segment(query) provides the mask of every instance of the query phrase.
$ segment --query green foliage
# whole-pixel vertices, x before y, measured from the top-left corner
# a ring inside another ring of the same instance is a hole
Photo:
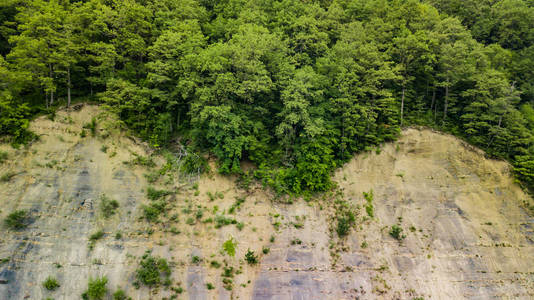
[[[349,203],[342,199],[338,199],[336,202],[336,219],[337,223],[335,229],[339,237],[342,238],[348,235],[352,226],[354,226],[356,219],[353,207]]]
[[[229,218],[223,215],[216,215],[214,220],[215,222],[215,228],[219,228],[232,224],[236,224],[238,223],[237,220],[233,219],[234,218]]]
[[[374,207],[372,201],[373,203],[373,190],[371,190],[367,193],[368,192],[363,192],[363,195],[366,201],[366,203],[365,208],[367,213],[370,218],[374,218]]]
[[[149,156],[145,157],[146,156],[139,155],[135,153],[133,153],[131,154],[135,157],[131,162],[131,164],[136,165],[138,165],[148,167],[155,167],[156,165],[153,159]]]
[[[191,262],[194,264],[199,264],[201,262],[201,258],[198,256],[192,256]]]
[[[391,226],[391,228],[389,232],[390,236],[391,236],[396,239],[400,241],[404,239],[407,236],[402,233],[403,231],[403,230],[400,226],[395,224],[396,225]]]
[[[103,299],[106,294],[108,290],[106,286],[108,281],[107,276],[102,276],[104,277],[96,278],[89,278],[88,287],[87,291],[84,294],[87,299],[92,300],[99,300]]]
[[[89,240],[92,242],[96,241],[100,239],[104,236],[104,232],[101,230],[99,230],[94,233],[90,235]]]
[[[102,230],[98,230],[89,236],[89,244],[88,246],[91,251],[94,247],[97,241],[103,237],[104,236],[104,232]]]
[[[160,201],[154,201],[152,202],[148,205],[144,205],[142,206],[145,219],[151,222],[155,222],[158,221],[159,217],[160,214],[165,211],[166,205],[167,204],[163,201],[159,200]]]
[[[337,226],[336,231],[339,237],[343,237],[347,235],[348,235],[349,232],[352,225],[354,224],[355,220],[354,214],[350,212],[349,212],[344,215],[338,217],[337,222]]]
[[[101,198],[100,209],[105,218],[108,218],[115,214],[117,209],[119,206],[119,204],[117,200],[111,199],[105,195],[102,195]]]
[[[8,153],[4,151],[0,151],[0,164],[5,163],[3,162],[7,161],[8,157],[9,157]]]
[[[17,104],[7,90],[0,93],[0,136],[6,135],[11,137],[11,140],[14,145],[26,144],[36,137],[33,133],[28,130],[29,125],[30,109],[27,104]],[[2,65],[3,59],[0,57],[0,76],[2,73]],[[0,81],[0,87],[2,82]]]
[[[28,212],[25,210],[16,210],[8,215],[4,221],[5,225],[9,228],[14,230],[18,230],[26,228],[28,226],[29,216]]]
[[[208,171],[209,167],[206,159],[198,155],[191,150],[189,150],[186,155],[182,158],[182,163],[180,168],[181,172],[183,172],[187,174],[199,174],[204,173],[207,169]]]
[[[211,261],[210,264],[210,266],[214,268],[220,268],[221,264],[218,262],[214,260],[215,261]]]
[[[253,250],[248,249],[245,255],[245,259],[248,264],[253,265],[258,263],[258,259],[257,254],[256,256]]]
[[[113,300],[127,300],[128,298],[125,291],[120,288],[118,288],[113,294]]]
[[[4,173],[1,177],[0,175],[0,182],[9,182],[13,177],[17,175],[16,173],[12,172],[8,172]]]
[[[57,280],[57,279],[51,276],[50,276],[43,282],[43,286],[48,290],[51,291],[55,290],[60,287],[60,285]]]
[[[88,129],[93,137],[96,136],[96,131],[97,123],[96,118],[93,117],[90,122],[87,123],[83,125],[84,130],[85,129]]]
[[[238,210],[239,210],[241,205],[245,202],[245,197],[236,197],[236,200],[234,204],[228,209],[228,213],[231,214],[235,213],[236,208]]]
[[[222,248],[223,246],[223,250],[230,256],[234,258],[235,254],[237,243],[233,238],[230,238],[224,242]]]
[[[142,258],[136,271],[136,278],[142,283],[148,286],[156,286],[170,279],[171,272],[172,272],[166,260],[162,258],[152,256],[147,252]]]
[[[147,189],[146,193],[148,198],[153,201],[157,200],[170,194],[172,193],[170,191],[162,190],[158,190],[150,186]]]
[[[244,188],[249,186],[253,176],[278,194],[307,194],[330,190],[334,185],[330,178],[333,170],[347,161],[355,153],[380,148],[379,144],[396,139],[402,126],[416,124],[429,126],[459,135],[496,157],[509,160],[514,166],[517,177],[530,187],[534,187],[534,128],[532,104],[534,96],[534,10],[531,0],[465,1],[450,0],[406,1],[252,1],[244,5],[229,1],[49,1],[11,1],[2,11],[0,45],[0,136],[16,145],[26,144],[36,137],[28,131],[30,118],[38,114],[54,112],[60,105],[69,104],[71,96],[93,95],[120,118],[120,123],[156,148],[180,149],[171,169],[195,175],[208,169],[207,160],[197,152],[217,157],[219,172],[242,175]],[[93,118],[79,134],[97,134],[97,121]],[[156,166],[151,159],[138,156],[133,163],[149,167]],[[242,160],[251,161],[258,168],[243,175]],[[369,200],[366,209],[370,217],[375,213]],[[149,176],[154,183],[158,176]]]

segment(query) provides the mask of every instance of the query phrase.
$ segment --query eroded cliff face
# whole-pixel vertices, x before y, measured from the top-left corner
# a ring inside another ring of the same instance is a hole
[[[524,207],[533,201],[514,183],[508,163],[485,158],[483,153],[450,136],[426,130],[407,129],[396,143],[384,145],[380,151],[358,155],[334,175],[340,192],[322,196],[307,202],[301,199],[286,204],[256,185],[247,190],[239,188],[234,179],[211,173],[194,180],[186,180],[174,172],[159,172],[166,160],[155,155],[156,166],[151,167],[133,163],[138,155],[146,157],[151,149],[112,126],[117,123],[97,107],[87,105],[79,110],[58,112],[54,122],[42,117],[32,123],[32,130],[42,138],[28,148],[16,150],[4,144],[0,149],[9,153],[9,160],[0,166],[0,175],[11,173],[0,185],[0,216],[3,220],[13,210],[24,209],[30,211],[31,221],[25,230],[10,230],[2,225],[0,243],[0,299],[80,299],[90,277],[108,276],[108,298],[119,286],[133,299],[247,299],[412,299],[418,297],[429,299],[484,299],[493,298],[526,299],[534,297],[534,220]],[[140,258],[147,250],[169,262],[172,270],[172,286],[156,288],[135,287],[136,273]],[[340,240],[335,233],[335,199],[348,202],[357,213],[356,224],[347,237]],[[172,193],[162,198],[167,205],[158,222],[148,222],[143,216],[143,206],[152,203],[146,196],[149,185]],[[106,219],[100,205],[103,195],[118,202],[117,213]],[[55,276],[61,285],[56,291],[47,291],[41,283],[49,276]],[[222,251],[222,244],[230,238],[237,242],[235,258]],[[86,137],[80,137],[83,124],[89,123],[94,116],[98,118],[94,137],[88,128]],[[259,256],[259,264],[248,265],[243,257],[249,248]],[[401,242],[388,234],[394,224],[403,229]],[[374,217],[370,218],[365,207],[370,202],[362,195],[371,191]],[[90,247],[89,236],[101,229],[105,235]],[[224,266],[233,268],[228,277],[224,276]]]

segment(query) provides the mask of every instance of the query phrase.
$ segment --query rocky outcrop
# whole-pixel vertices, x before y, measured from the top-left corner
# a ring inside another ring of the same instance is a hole
[[[109,295],[120,286],[133,299],[161,299],[175,296],[181,299],[409,299],[420,297],[435,299],[486,299],[491,298],[528,299],[534,297],[534,220],[523,206],[533,201],[512,179],[508,163],[485,158],[482,152],[466,145],[455,137],[427,130],[407,129],[396,143],[385,145],[378,151],[360,154],[334,174],[340,193],[320,195],[308,202],[299,199],[290,204],[280,201],[258,186],[247,191],[237,187],[234,178],[220,176],[214,173],[202,176],[195,184],[180,181],[179,173],[167,172],[152,178],[166,162],[161,156],[154,156],[156,167],[130,163],[138,156],[146,156],[149,148],[114,127],[113,119],[94,106],[87,105],[76,110],[58,112],[54,122],[42,117],[32,123],[32,129],[42,138],[28,148],[14,149],[2,144],[0,150],[9,152],[9,159],[0,166],[0,174],[16,174],[0,183],[1,218],[18,209],[28,210],[30,216],[28,228],[14,231],[3,226],[0,241],[0,299],[77,299],[87,288],[88,278],[107,275]],[[136,272],[140,258],[147,251],[170,262],[172,272],[170,286],[136,288]],[[335,199],[342,199],[356,211],[356,224],[347,237],[339,239],[335,233]],[[148,185],[172,192],[163,198],[167,206],[157,222],[149,222],[143,218],[143,206],[151,203],[146,194]],[[116,213],[105,219],[101,208],[103,195],[120,203]],[[54,276],[61,285],[56,291],[47,291],[41,283],[49,276]],[[85,138],[79,135],[93,116],[97,118],[95,137],[87,130]],[[221,247],[231,237],[236,243],[236,254],[232,258]],[[258,256],[259,264],[249,265],[244,258],[249,248]],[[393,224],[402,228],[401,240],[394,239],[389,233]],[[370,203],[362,194],[372,191],[373,218],[364,207]],[[103,230],[104,236],[93,243],[88,239],[97,230]]]

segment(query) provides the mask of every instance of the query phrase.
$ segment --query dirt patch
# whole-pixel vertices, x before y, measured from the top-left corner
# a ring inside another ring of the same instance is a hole
[[[179,299],[408,299],[419,297],[444,299],[531,298],[533,294],[534,220],[523,209],[524,201],[533,201],[513,181],[508,163],[485,158],[481,151],[468,146],[454,137],[426,130],[407,129],[396,143],[384,145],[380,151],[358,155],[334,174],[341,193],[320,195],[308,202],[298,198],[293,204],[281,204],[268,192],[256,185],[247,191],[240,189],[232,177],[223,177],[214,172],[204,175],[197,181],[183,181],[178,174],[170,172],[158,175],[167,162],[163,156],[155,155],[152,163],[145,161],[154,150],[116,126],[116,120],[96,106],[85,105],[75,110],[58,112],[53,122],[43,116],[32,123],[30,128],[42,138],[29,147],[16,150],[1,144],[0,149],[9,153],[9,160],[0,166],[0,175],[10,173],[9,179],[0,183],[0,219],[17,209],[29,210],[33,222],[23,231],[3,230],[0,247],[0,299],[71,299],[79,297],[86,288],[89,277],[107,275],[110,294],[119,286],[134,299],[161,299],[177,295]],[[142,286],[137,290],[135,273],[140,257],[148,250],[170,262],[173,273],[171,287],[150,288]],[[343,240],[336,237],[336,200],[341,199],[357,213],[355,226]],[[167,205],[157,222],[148,222],[144,216],[144,207],[154,202],[147,197],[148,186],[169,193],[162,198]],[[104,217],[101,209],[102,195],[119,202],[117,212],[108,218]],[[50,293],[41,284],[50,275],[55,276],[62,286]],[[235,242],[235,256],[227,255],[222,245],[230,239]],[[244,257],[248,250],[254,251],[259,263],[250,266]],[[91,246],[89,236],[101,229],[105,235]],[[389,235],[393,224],[401,227],[400,241]],[[366,200],[363,193],[373,190],[371,201]],[[368,203],[372,203],[372,219],[368,214]]]

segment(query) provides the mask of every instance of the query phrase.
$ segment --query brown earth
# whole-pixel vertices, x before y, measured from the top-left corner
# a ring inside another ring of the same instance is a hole
[[[17,209],[29,210],[32,223],[24,230],[11,230],[1,224],[0,245],[0,299],[80,299],[90,277],[108,276],[108,299],[119,286],[133,299],[168,299],[175,295],[180,299],[412,299],[530,299],[534,297],[534,220],[523,207],[533,200],[513,181],[508,163],[485,158],[482,152],[451,136],[427,130],[407,129],[396,143],[384,145],[379,151],[360,154],[334,174],[341,195],[322,195],[307,202],[299,198],[288,204],[256,185],[247,191],[237,186],[235,178],[220,176],[213,171],[193,181],[170,171],[149,184],[145,175],[157,172],[166,161],[159,155],[153,156],[157,166],[149,167],[129,163],[138,155],[145,157],[153,151],[148,146],[116,127],[117,122],[97,107],[85,105],[80,111],[60,111],[53,122],[43,116],[32,123],[31,129],[42,137],[30,147],[16,150],[7,145],[0,145],[0,149],[9,153],[9,160],[0,166],[0,175],[12,174],[0,183],[0,219]],[[172,272],[172,288],[135,288],[136,272],[140,258],[147,250],[170,261]],[[146,194],[148,185],[174,192],[166,198],[167,208],[157,224],[143,219],[143,205],[149,204]],[[334,229],[336,224],[334,202],[337,197],[351,204],[357,212],[356,225],[345,239],[337,239]],[[102,194],[119,202],[118,212],[106,220],[100,208]],[[363,193],[373,190],[374,218],[367,215]],[[222,244],[232,236],[237,243],[235,258],[222,251]],[[49,276],[55,276],[61,285],[56,291],[47,291],[41,283]],[[97,116],[97,128],[95,136],[86,128],[87,137],[81,137],[82,126]],[[259,264],[249,266],[243,258],[249,248],[259,256]],[[398,224],[406,237],[400,242],[389,235],[393,224]],[[88,236],[100,229],[106,234],[90,248]],[[230,283],[223,284],[224,265],[235,268]],[[238,223],[216,228],[223,216]],[[237,198],[246,200],[231,212]],[[212,260],[223,265],[218,268],[212,267]],[[262,254],[262,248],[270,248],[267,254]],[[195,255],[201,262],[192,262]]]

